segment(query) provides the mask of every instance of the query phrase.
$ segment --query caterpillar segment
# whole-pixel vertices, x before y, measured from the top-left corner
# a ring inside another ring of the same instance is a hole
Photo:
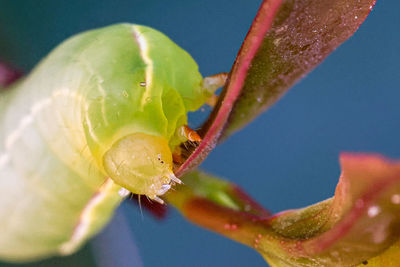
[[[163,34],[149,27],[130,24],[119,24],[78,34],[62,43],[40,62],[26,78],[0,93],[0,203],[0,223],[2,230],[0,237],[0,259],[15,262],[33,261],[54,255],[66,255],[74,252],[104,227],[121,201],[132,192],[143,195],[162,203],[161,196],[175,184],[182,182],[173,174],[173,154],[181,144],[187,141],[198,142],[202,139],[187,127],[187,114],[200,108],[214,93],[214,88],[204,81],[195,62],[190,55]]]

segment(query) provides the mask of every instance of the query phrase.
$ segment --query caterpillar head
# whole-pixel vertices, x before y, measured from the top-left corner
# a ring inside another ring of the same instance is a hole
[[[103,162],[104,168],[108,175],[118,184],[124,187],[134,193],[147,196],[152,199],[162,202],[158,196],[162,195],[170,189],[172,183],[179,183],[181,182],[174,174],[172,170],[173,165],[172,160],[172,154],[169,147],[166,138],[142,133],[135,133],[124,137],[117,141],[112,146],[105,154],[103,158]]]

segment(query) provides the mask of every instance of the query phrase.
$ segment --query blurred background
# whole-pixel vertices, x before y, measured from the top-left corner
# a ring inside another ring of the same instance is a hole
[[[374,152],[400,159],[400,125],[397,119],[400,113],[400,56],[399,49],[400,1],[378,1],[375,8],[357,33],[336,51],[321,65],[292,89],[287,95],[270,110],[217,148],[202,165],[203,169],[237,183],[262,204],[273,212],[306,206],[332,196],[340,173],[338,158],[341,151]],[[204,76],[224,71],[229,71],[261,0],[205,0],[199,1],[167,0],[75,0],[63,1],[41,0],[0,0],[0,58],[27,72],[55,46],[68,37],[82,31],[119,22],[129,22],[151,26],[162,31],[190,53],[198,63]],[[129,203],[124,203],[110,226],[78,253],[66,258],[56,258],[42,262],[23,266],[189,266],[266,266],[264,260],[253,250],[190,224],[172,208],[164,221],[158,221]],[[192,116],[194,126],[204,114]],[[0,266],[21,266],[0,263]]]

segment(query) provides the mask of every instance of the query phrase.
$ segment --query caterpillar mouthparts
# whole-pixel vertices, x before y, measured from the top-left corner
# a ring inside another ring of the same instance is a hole
[[[114,182],[122,186],[131,192],[141,195],[145,195],[158,202],[165,203],[159,197],[167,192],[174,183],[182,184],[181,180],[176,177],[172,170],[173,165],[172,160],[172,154],[169,147],[166,138],[143,133],[135,133],[126,136],[115,142],[107,152],[103,155],[103,165],[106,172]]]

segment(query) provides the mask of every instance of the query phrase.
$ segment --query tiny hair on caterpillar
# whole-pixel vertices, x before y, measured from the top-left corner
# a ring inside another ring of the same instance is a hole
[[[196,63],[189,54],[160,32],[148,27],[131,24],[118,24],[85,32],[69,38],[58,46],[35,67],[29,75],[0,92],[0,202],[0,221],[4,226],[0,239],[0,259],[16,262],[24,262],[39,259],[53,255],[66,255],[75,251],[89,238],[99,231],[109,220],[118,204],[131,192],[163,203],[162,197],[175,183],[182,183],[173,173],[173,160],[179,157],[179,146],[186,141],[200,142],[201,138],[187,126],[187,114],[200,108],[203,104],[212,102],[215,90],[224,84],[227,75],[223,74],[202,78]]]

